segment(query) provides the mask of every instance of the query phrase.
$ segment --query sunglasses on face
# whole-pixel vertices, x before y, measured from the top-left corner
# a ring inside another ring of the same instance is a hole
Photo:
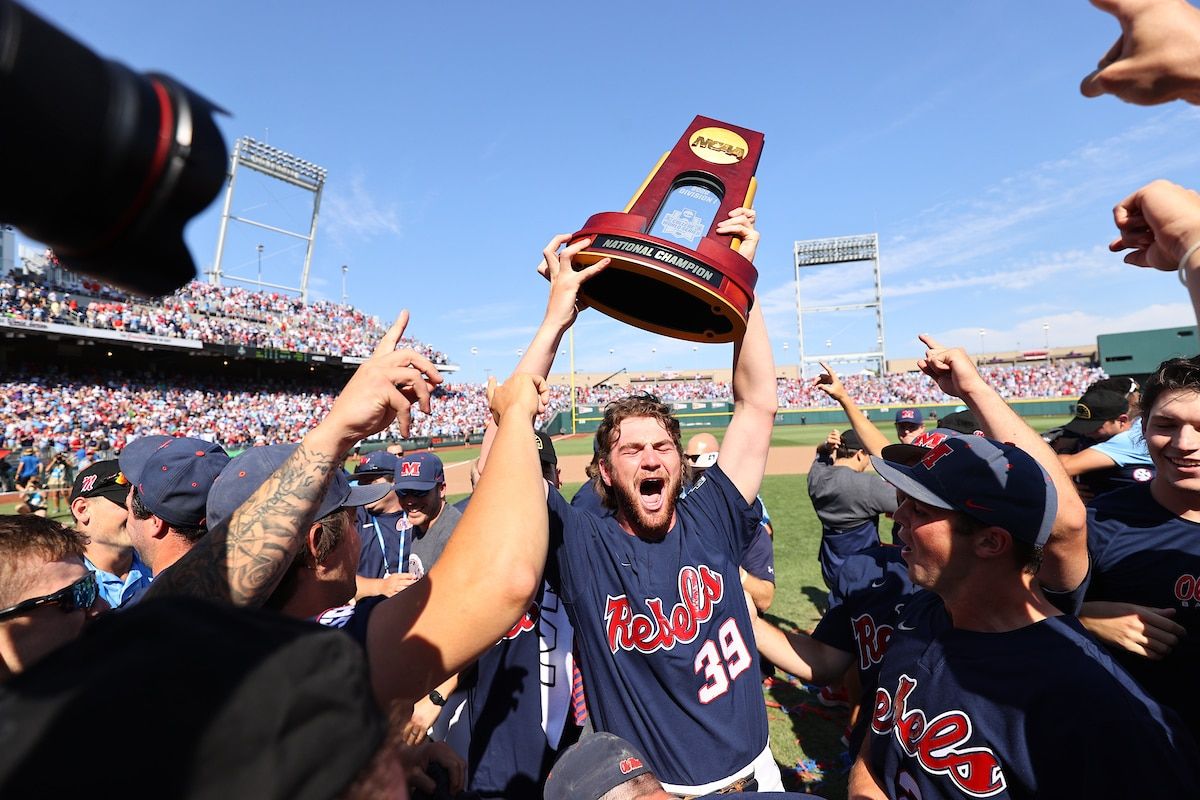
[[[98,590],[94,572],[89,571],[86,575],[68,586],[51,594],[29,599],[0,611],[0,621],[21,615],[43,605],[57,605],[65,613],[79,609],[86,610],[92,608],[96,601]]]
[[[403,489],[398,489],[397,493],[400,497],[423,498],[429,495],[432,489],[425,490]]]

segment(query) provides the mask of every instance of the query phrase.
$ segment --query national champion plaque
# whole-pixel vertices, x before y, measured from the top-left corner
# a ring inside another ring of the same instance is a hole
[[[578,269],[607,257],[613,260],[606,270],[587,281],[580,290],[587,302],[606,314],[640,328],[684,340],[717,343],[734,341],[743,335],[758,275],[752,264],[738,253],[740,239],[714,233],[717,224],[738,206],[751,207],[756,189],[755,173],[764,143],[763,134],[697,115],[672,151],[662,157],[622,212],[595,213],[570,241],[591,237],[592,243],[574,258]]]

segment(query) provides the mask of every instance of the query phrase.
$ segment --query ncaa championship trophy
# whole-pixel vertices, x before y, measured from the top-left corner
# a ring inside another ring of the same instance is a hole
[[[744,332],[757,278],[755,267],[737,252],[741,240],[712,232],[737,206],[751,207],[756,189],[755,173],[764,143],[763,134],[697,115],[674,148],[661,158],[623,211],[594,214],[570,241],[592,238],[590,246],[575,256],[576,268],[586,267],[605,257],[613,259],[608,268],[585,283],[580,291],[589,304],[613,317],[643,329],[683,340],[711,343],[734,342]]]

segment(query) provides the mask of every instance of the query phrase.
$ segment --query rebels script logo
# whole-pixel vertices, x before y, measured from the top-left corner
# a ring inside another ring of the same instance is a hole
[[[526,612],[513,626],[508,633],[503,636],[501,641],[513,639],[522,634],[533,630],[540,613],[540,608],[535,601]]]
[[[899,678],[894,704],[885,687],[877,689],[871,726],[874,732],[884,736],[892,729],[899,746],[929,774],[947,776],[959,789],[974,797],[990,797],[1005,790],[1007,785],[999,760],[991,749],[986,747],[963,747],[973,734],[971,720],[964,712],[956,710],[945,711],[929,721],[922,709],[908,709],[908,698],[917,685],[916,680],[903,673]]]
[[[858,647],[859,661],[859,668],[864,671],[879,663],[886,652],[893,630],[892,625],[877,625],[870,613],[852,619],[854,637]]]
[[[634,614],[627,596],[608,597],[605,612],[608,642],[611,652],[615,654],[618,649],[635,650],[648,654],[661,649],[670,650],[678,643],[688,644],[697,638],[701,625],[712,617],[715,605],[723,598],[723,577],[706,565],[681,567],[678,576],[679,601],[667,614],[659,597],[644,600],[650,614]]]

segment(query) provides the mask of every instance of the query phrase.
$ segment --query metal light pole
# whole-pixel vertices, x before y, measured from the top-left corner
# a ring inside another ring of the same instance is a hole
[[[343,264],[341,267],[342,279],[342,304],[345,305],[348,303],[347,282],[348,265]]]
[[[979,329],[980,345],[980,350],[979,357],[978,361],[982,360],[983,354],[985,350],[984,338],[985,336],[985,329],[981,328]]]
[[[257,281],[259,285],[259,289],[261,292],[262,284],[262,258],[264,249],[264,245],[260,243],[256,246],[258,266],[257,277]]]
[[[1047,323],[1043,323],[1044,341],[1047,362],[1051,361],[1050,360],[1050,354],[1048,334],[1050,325]]]

